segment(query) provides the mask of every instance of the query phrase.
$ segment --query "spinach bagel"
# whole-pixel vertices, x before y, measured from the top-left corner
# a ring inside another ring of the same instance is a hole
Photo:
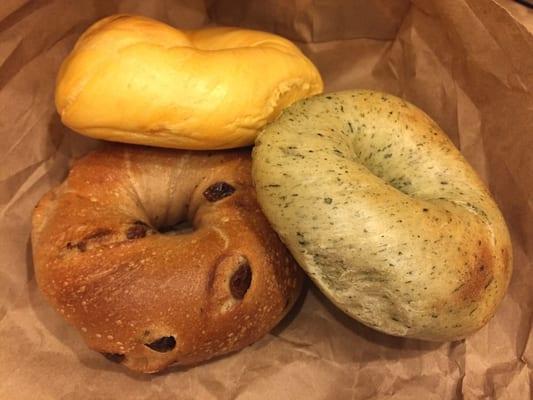
[[[512,272],[512,248],[505,221],[485,185],[443,132],[424,112],[400,98],[373,91],[354,90],[317,96],[297,102],[285,110],[279,118],[264,129],[257,139],[253,154],[252,172],[259,203],[267,218],[304,270],[327,297],[347,314],[368,326],[392,335],[439,341],[460,339],[478,330],[491,318],[505,294]]]

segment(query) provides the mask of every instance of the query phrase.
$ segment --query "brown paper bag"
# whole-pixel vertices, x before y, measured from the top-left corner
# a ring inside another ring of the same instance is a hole
[[[301,399],[493,399],[530,399],[532,394],[533,336],[533,284],[532,280],[533,230],[533,69],[533,12],[508,0],[363,0],[341,1],[283,0],[141,1],[3,0],[0,4],[0,158],[0,399]],[[488,184],[509,222],[514,244],[515,269],[509,292],[492,321],[476,334],[463,341],[439,344],[396,338],[377,333],[341,314],[312,285],[290,315],[267,337],[239,353],[191,368],[175,367],[168,372],[147,376],[134,374],[87,349],[80,338],[44,300],[36,288],[29,241],[31,211],[40,196],[64,178],[71,160],[96,146],[97,142],[73,133],[61,125],[53,104],[54,81],[59,65],[80,34],[95,20],[118,11],[152,16],[181,28],[193,28],[211,24],[229,24],[272,31],[294,40],[319,67],[328,91],[351,88],[374,88],[400,95],[424,109],[442,126]]]

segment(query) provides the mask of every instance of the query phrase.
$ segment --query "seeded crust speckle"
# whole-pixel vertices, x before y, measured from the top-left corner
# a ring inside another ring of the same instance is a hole
[[[135,371],[156,372],[173,363],[192,364],[223,354],[239,350],[262,337],[287,313],[300,291],[303,274],[260,211],[251,182],[251,153],[245,150],[208,153],[178,151],[123,145],[96,151],[76,161],[65,182],[45,195],[34,210],[32,237],[35,271],[39,287],[55,308],[79,331],[89,347]],[[212,202],[203,195],[210,186],[221,182],[232,189]],[[171,234],[162,232],[187,219],[194,228],[186,232]]]
[[[299,102],[285,110],[279,119],[265,128],[258,138],[253,153],[253,177],[260,207],[299,263],[323,292],[344,312],[368,326],[390,334],[439,341],[460,339],[476,331],[488,321],[505,294],[510,279],[512,266],[512,248],[507,228],[500,212],[483,183],[436,123],[416,107],[394,96],[372,91],[348,91],[318,96]]]

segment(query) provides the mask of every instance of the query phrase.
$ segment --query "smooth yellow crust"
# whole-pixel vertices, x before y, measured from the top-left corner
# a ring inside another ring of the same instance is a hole
[[[97,22],[82,35],[61,68],[58,76],[55,103],[64,124],[81,134],[106,140],[182,149],[221,149],[252,145],[259,128],[277,117],[282,109],[298,100],[321,92],[324,86],[316,67],[289,41],[273,34],[234,28],[211,28],[194,31],[181,31],[149,18],[116,14]]]

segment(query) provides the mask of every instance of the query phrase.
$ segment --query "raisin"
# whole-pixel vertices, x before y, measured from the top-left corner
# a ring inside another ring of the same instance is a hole
[[[76,248],[81,252],[85,252],[86,250],[86,243],[83,241],[81,241],[77,243],[68,242],[66,246],[67,249],[69,250],[76,249]]]
[[[230,280],[230,290],[233,297],[237,299],[243,299],[246,293],[250,286],[252,277],[252,272],[249,264],[246,262],[239,266],[239,268],[235,271]]]
[[[176,343],[176,339],[172,336],[165,336],[150,343],[146,344],[145,345],[155,351],[160,352],[166,352],[170,351],[175,348]]]
[[[225,182],[216,182],[207,188],[203,193],[204,197],[210,202],[215,202],[220,200],[233,194],[236,189],[232,186]]]
[[[142,238],[146,236],[147,229],[147,225],[143,223],[136,223],[139,221],[136,221],[134,225],[129,228],[128,229],[126,233],[127,239],[135,239]]]
[[[70,250],[77,248],[81,252],[85,252],[87,249],[87,241],[96,240],[108,235],[112,233],[112,229],[103,228],[99,228],[94,231],[84,236],[82,240],[76,243],[68,242],[66,246],[67,249]]]
[[[124,354],[114,353],[100,353],[109,360],[113,362],[120,363],[124,360],[125,356]]]

